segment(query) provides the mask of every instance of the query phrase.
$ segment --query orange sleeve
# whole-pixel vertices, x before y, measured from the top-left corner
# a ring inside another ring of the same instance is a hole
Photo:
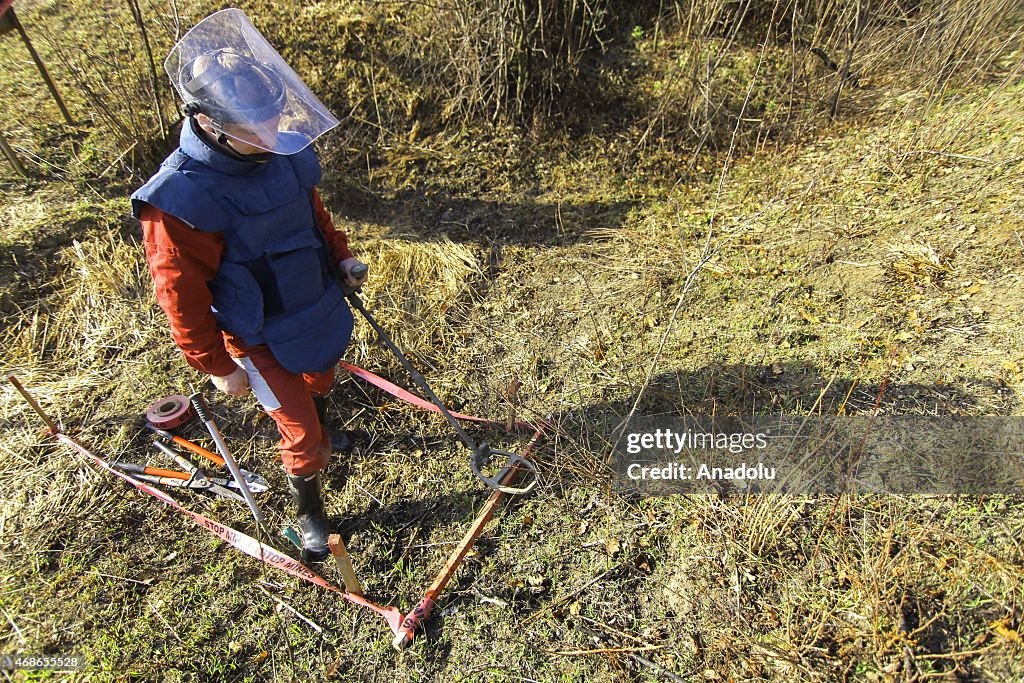
[[[216,376],[226,376],[238,369],[226,350],[224,339],[211,310],[212,294],[208,286],[218,270],[223,253],[223,237],[218,233],[209,233],[195,229],[173,216],[147,204],[141,212],[146,259],[154,282],[156,299],[168,318],[173,340],[182,351],[188,364],[204,373]]]
[[[336,229],[329,213],[326,209],[316,188],[312,192],[312,199],[317,225],[323,235],[331,255],[335,263],[339,262],[347,258],[354,257],[349,248],[346,232]]]

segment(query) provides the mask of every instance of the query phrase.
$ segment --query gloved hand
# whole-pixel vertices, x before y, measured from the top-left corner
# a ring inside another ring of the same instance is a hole
[[[360,278],[354,278],[351,272],[354,267],[359,266],[366,266],[360,261],[354,257],[350,257],[342,260],[339,264],[346,277],[346,284],[353,288],[359,287],[367,281],[368,277],[368,271],[364,272]]]
[[[233,396],[241,396],[246,394],[249,389],[248,375],[243,368],[239,367],[229,375],[223,377],[211,376],[211,381],[218,390]]]

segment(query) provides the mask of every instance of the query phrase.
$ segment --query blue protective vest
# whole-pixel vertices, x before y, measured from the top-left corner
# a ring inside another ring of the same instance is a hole
[[[213,295],[213,312],[220,328],[238,336],[248,345],[265,343],[282,366],[294,373],[328,371],[342,358],[354,324],[342,290],[334,278],[330,254],[316,223],[311,194],[322,173],[312,146],[294,155],[273,155],[266,164],[240,160],[218,151],[196,133],[190,118],[182,127],[179,147],[162,163],[157,173],[131,197],[134,215],[138,218],[145,202],[203,231],[223,234],[225,250],[217,274],[208,285]]]

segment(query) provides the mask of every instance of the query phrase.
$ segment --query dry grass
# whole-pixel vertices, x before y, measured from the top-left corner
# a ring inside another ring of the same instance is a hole
[[[1020,57],[1021,33],[1015,29],[1019,6],[1000,0],[978,3],[932,2],[909,5],[901,2],[873,3],[804,1],[755,4],[713,1],[663,4],[653,27],[638,26],[634,33],[638,58],[652,66],[637,80],[647,111],[636,149],[673,148],[684,139],[687,153],[707,147],[725,151],[738,130],[740,149],[756,151],[805,139],[828,122],[848,113],[868,115],[894,98],[918,88],[930,96],[992,76]],[[699,154],[691,154],[691,169],[700,161]]]
[[[392,335],[401,348],[429,356],[451,347],[455,341],[451,336],[457,333],[451,322],[473,304],[474,285],[482,276],[481,255],[471,248],[444,238],[436,242],[420,242],[395,239],[366,244],[360,254],[365,254],[373,273],[373,283],[367,289],[367,302],[381,319],[387,320],[394,331]]]
[[[838,129],[813,145],[741,160],[718,180],[662,186],[621,172],[608,148],[623,141],[588,138],[530,168],[535,183],[524,191],[508,158],[531,144],[486,146],[472,162],[495,177],[444,205],[399,194],[405,167],[380,168],[383,198],[348,224],[356,252],[372,266],[365,300],[452,407],[499,419],[553,416],[555,430],[541,454],[545,485],[499,517],[446,593],[423,641],[403,656],[391,653],[382,625],[367,615],[232,553],[157,503],[135,494],[41,437],[37,419],[6,384],[0,385],[0,489],[0,599],[3,649],[87,653],[92,680],[321,680],[333,669],[340,680],[496,680],[661,681],[660,666],[688,680],[1019,680],[1024,511],[1016,498],[959,498],[719,496],[632,500],[614,494],[603,458],[612,432],[643,391],[639,413],[870,412],[1020,415],[1024,338],[1019,327],[1023,168],[1019,155],[1021,86],[1015,76],[994,87],[963,90],[939,102],[919,92],[893,104],[887,124]],[[209,387],[179,359],[154,302],[125,198],[105,199],[87,186],[15,187],[5,199],[0,237],[3,370],[16,373],[68,430],[105,457],[152,461],[138,415],[153,398]],[[370,594],[409,610],[463,531],[484,493],[465,468],[466,454],[441,422],[341,376],[333,399],[336,416],[367,435],[351,458],[328,470],[328,501]],[[215,399],[213,411],[240,459],[269,479],[267,541],[287,549],[277,532],[292,519],[274,449],[274,430],[250,399]],[[397,365],[360,325],[348,358],[403,382]],[[442,134],[415,143],[444,149],[436,187],[465,184],[457,143]],[[253,534],[243,507],[176,493],[191,508]],[[327,629],[320,635],[256,588],[261,585]],[[324,191],[339,215],[348,213],[346,187],[329,177]],[[689,274],[707,252],[711,256],[673,319]],[[646,371],[664,341],[662,357],[649,383]],[[485,433],[514,449],[522,444],[495,431]],[[308,21],[330,11],[320,5],[303,11]],[[356,21],[345,30],[379,30]]]
[[[952,271],[949,262],[949,257],[938,254],[930,244],[898,244],[890,247],[887,254],[885,267],[887,271],[887,275],[893,282],[919,286],[926,285],[938,285],[946,275]]]

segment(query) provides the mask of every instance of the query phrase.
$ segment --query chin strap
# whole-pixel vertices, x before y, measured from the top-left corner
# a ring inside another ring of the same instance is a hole
[[[230,155],[239,160],[257,163],[264,163],[268,161],[273,153],[266,151],[246,155],[239,152],[230,144],[230,138],[222,131],[215,131],[218,134],[216,140],[219,145],[227,150]]]

